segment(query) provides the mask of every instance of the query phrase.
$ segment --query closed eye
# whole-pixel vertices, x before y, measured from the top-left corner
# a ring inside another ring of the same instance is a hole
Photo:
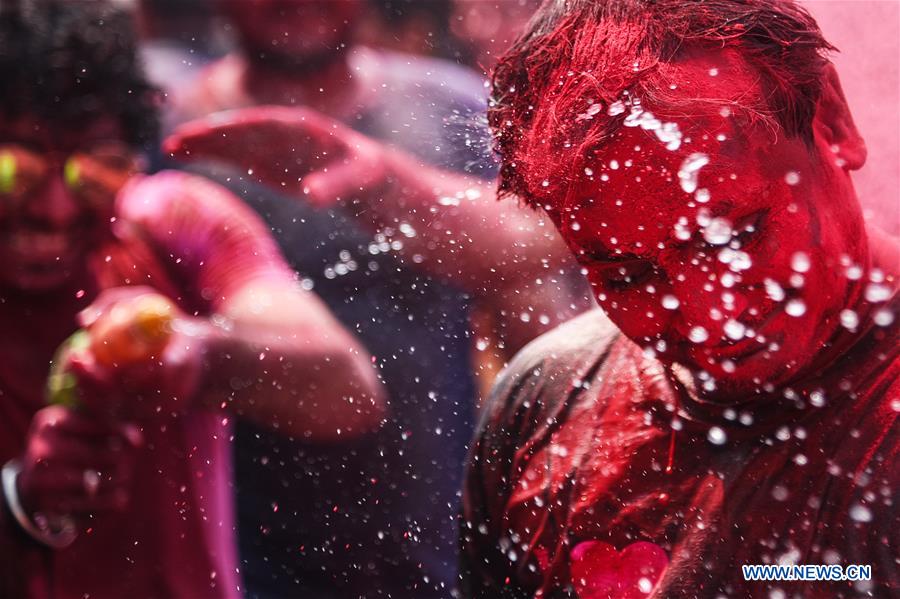
[[[761,237],[762,228],[766,217],[768,213],[768,209],[762,209],[740,219],[736,225],[734,239],[745,249],[750,246]]]
[[[651,262],[644,260],[630,260],[626,262],[616,263],[609,263],[600,270],[603,279],[604,285],[613,290],[623,290],[640,285],[655,276],[656,270]]]

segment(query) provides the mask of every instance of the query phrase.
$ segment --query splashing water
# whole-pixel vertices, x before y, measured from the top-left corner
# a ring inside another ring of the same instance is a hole
[[[785,306],[785,312],[789,315],[795,317],[799,317],[805,314],[806,310],[806,306],[804,301],[800,299],[793,299],[789,300]]]
[[[648,111],[644,111],[638,104],[632,106],[631,111],[623,123],[627,127],[640,127],[642,130],[654,132],[658,140],[663,143],[668,150],[674,151],[681,147],[682,139],[682,135],[677,123],[661,121]]]
[[[723,429],[717,426],[714,426],[709,429],[707,437],[708,441],[714,445],[722,445],[726,443],[727,439],[727,435]]]
[[[853,330],[857,328],[859,323],[859,318],[856,312],[849,309],[845,309],[840,312],[840,321],[842,326],[850,330]]]
[[[792,270],[798,273],[804,273],[809,271],[811,265],[809,256],[804,252],[797,252],[792,255],[791,266]]]
[[[704,327],[700,326],[694,326],[690,331],[688,336],[690,340],[695,343],[702,343],[709,338],[709,333]]]
[[[706,242],[712,245],[723,245],[728,243],[731,239],[733,230],[729,220],[721,217],[716,217],[711,219],[707,225],[703,228],[703,237]]]
[[[616,116],[625,112],[626,108],[624,103],[621,101],[615,101],[608,107],[607,114],[610,116]]]
[[[783,301],[785,298],[785,292],[779,283],[772,279],[766,277],[764,284],[767,296],[774,301],[779,302]]]
[[[894,315],[891,311],[886,308],[882,308],[875,312],[873,317],[873,321],[877,326],[886,327],[892,324],[894,320]]]
[[[709,163],[709,156],[703,153],[692,153],[683,161],[678,172],[678,176],[682,190],[688,193],[692,193],[697,190],[698,184],[699,171]]]
[[[746,326],[737,320],[729,319],[724,326],[724,332],[727,337],[732,340],[739,340],[743,338],[746,332]]]
[[[850,509],[849,514],[852,520],[864,523],[871,522],[873,518],[871,510],[867,507],[861,504],[855,504]]]
[[[869,302],[874,303],[883,302],[890,298],[891,293],[889,288],[883,285],[876,283],[871,283],[866,287],[865,294],[865,299]]]
[[[661,302],[663,307],[668,310],[675,310],[679,307],[680,303],[679,299],[673,295],[668,294],[663,297]]]

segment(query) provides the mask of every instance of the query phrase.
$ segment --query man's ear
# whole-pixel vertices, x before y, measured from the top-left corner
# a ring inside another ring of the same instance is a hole
[[[813,125],[816,135],[821,136],[827,145],[832,149],[844,168],[848,170],[857,170],[863,166],[866,160],[867,152],[865,144],[856,127],[848,106],[836,71],[833,65],[829,63],[823,75],[823,89],[817,105]]]

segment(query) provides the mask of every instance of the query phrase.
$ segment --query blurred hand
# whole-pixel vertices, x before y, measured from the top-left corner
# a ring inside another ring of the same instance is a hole
[[[164,142],[164,150],[174,158],[184,161],[212,160],[225,163],[245,171],[250,179],[270,186],[321,207],[329,206],[339,201],[356,200],[364,204],[384,196],[386,189],[408,176],[415,176],[413,164],[393,159],[393,153],[383,145],[315,111],[305,108],[263,106],[224,112],[182,125]]]
[[[142,438],[137,428],[129,424],[114,423],[59,406],[50,406],[37,411],[32,419],[16,488],[24,509],[32,515],[84,517],[125,508],[128,501],[136,451],[142,445]]]
[[[175,415],[187,410],[198,389],[206,346],[205,321],[188,317],[172,304],[173,317],[167,333],[168,339],[157,354],[142,356],[135,349],[136,342],[119,334],[114,344],[69,353],[63,356],[63,368],[76,376],[79,400],[87,411],[124,420],[144,420]],[[130,320],[138,318],[138,312],[148,297],[161,299],[153,288],[135,286],[117,288],[105,291],[79,315],[80,324],[92,338],[109,334],[110,330],[127,326]]]

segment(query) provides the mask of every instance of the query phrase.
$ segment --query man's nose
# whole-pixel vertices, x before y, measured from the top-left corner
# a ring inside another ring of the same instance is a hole
[[[80,210],[79,202],[65,184],[61,175],[51,176],[44,185],[26,200],[24,208],[26,215],[33,219],[56,228],[65,227],[73,223],[78,217]]]

